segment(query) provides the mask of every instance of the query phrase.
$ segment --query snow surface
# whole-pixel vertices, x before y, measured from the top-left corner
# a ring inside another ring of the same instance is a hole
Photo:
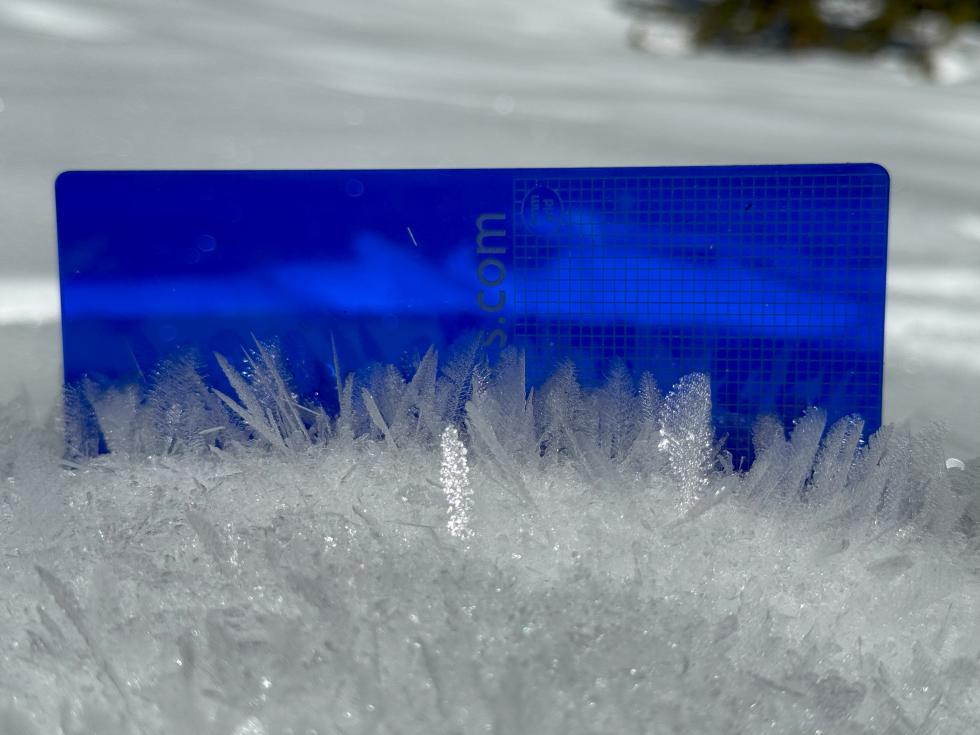
[[[814,408],[797,421],[788,440],[774,419],[760,418],[754,434],[759,457],[749,472],[735,472],[713,437],[708,379],[692,374],[664,395],[647,375],[635,383],[620,369],[593,393],[583,392],[566,364],[538,391],[526,389],[522,357],[513,351],[489,368],[466,341],[444,360],[430,350],[408,376],[381,365],[337,381],[340,410],[334,418],[296,403],[275,350],[257,344],[240,364],[224,363],[232,392],[208,389],[188,362],[161,368],[146,387],[102,392],[89,384],[69,393],[63,428],[69,450],[13,404],[0,412],[0,733],[122,733],[288,734],[362,733],[965,733],[980,729],[980,467],[946,470],[939,434],[889,427],[861,443],[859,418],[849,417],[823,433],[826,418]],[[93,458],[92,408],[111,453]]]

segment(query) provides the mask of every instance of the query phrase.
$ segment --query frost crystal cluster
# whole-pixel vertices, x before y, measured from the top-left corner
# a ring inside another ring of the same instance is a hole
[[[0,731],[3,735],[82,734],[321,735],[368,733],[662,733],[955,734],[980,732],[980,501],[976,463],[946,469],[941,434],[886,426],[865,442],[858,416],[829,425],[820,409],[809,409],[788,431],[773,418],[760,417],[754,428],[755,460],[750,469],[735,469],[711,425],[710,382],[692,375],[663,393],[652,378],[614,367],[599,388],[584,390],[567,364],[537,389],[526,386],[523,357],[511,351],[489,366],[474,342],[464,342],[443,361],[432,349],[409,367],[369,366],[345,377],[337,361],[334,412],[298,400],[277,351],[258,344],[240,364],[222,361],[230,391],[210,388],[188,361],[164,365],[141,385],[111,388],[87,384],[69,390],[60,427],[34,428],[23,405],[0,408]]]

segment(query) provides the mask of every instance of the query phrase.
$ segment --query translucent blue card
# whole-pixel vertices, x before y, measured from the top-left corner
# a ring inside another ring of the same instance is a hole
[[[751,424],[760,413],[775,413],[788,423],[810,405],[825,407],[831,420],[850,413],[861,413],[870,432],[880,424],[889,180],[884,168],[870,164],[741,167],[338,171],[155,171],[67,172],[56,185],[66,382],[87,375],[98,381],[138,380],[165,357],[193,350],[220,384],[212,352],[234,355],[255,336],[278,342],[296,377],[296,389],[307,396],[333,396],[332,337],[344,366],[351,369],[376,361],[394,363],[406,369],[432,344],[443,352],[459,338],[479,331],[490,355],[509,344],[526,349],[530,382],[540,382],[565,357],[575,361],[583,384],[596,384],[617,359],[637,374],[649,369],[663,387],[696,370],[711,374],[715,420],[736,458],[749,456]]]

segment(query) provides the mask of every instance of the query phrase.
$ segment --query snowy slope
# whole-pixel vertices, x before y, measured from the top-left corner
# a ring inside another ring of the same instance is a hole
[[[867,64],[833,58],[763,59],[684,55],[676,34],[660,26],[648,39],[655,52],[642,54],[626,44],[628,21],[598,0],[357,2],[298,0],[61,3],[44,0],[0,0],[0,345],[0,400],[25,386],[49,402],[58,382],[51,181],[59,170],[75,167],[285,167],[729,163],[871,160],[886,164],[894,177],[886,419],[943,419],[952,427],[949,452],[975,456],[980,432],[980,346],[976,294],[980,271],[980,83],[975,75],[977,44],[949,53],[942,66],[947,84],[923,83],[894,62]],[[41,279],[27,289],[16,287],[23,275]]]

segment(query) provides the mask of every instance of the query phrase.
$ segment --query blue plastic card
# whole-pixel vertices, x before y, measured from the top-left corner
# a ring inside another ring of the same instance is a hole
[[[825,407],[831,419],[860,412],[870,432],[880,424],[889,180],[883,168],[871,164],[748,167],[331,171],[154,171],[70,172],[60,175],[56,187],[66,382],[86,376],[105,381],[135,380],[167,356],[193,349],[220,383],[211,353],[238,354],[252,336],[279,341],[304,395],[332,395],[332,336],[344,365],[352,369],[378,360],[406,368],[432,344],[444,350],[461,336],[479,331],[491,353],[508,344],[526,349],[530,382],[541,382],[564,357],[574,359],[584,384],[598,383],[614,360],[622,360],[636,374],[649,369],[664,388],[691,371],[711,375],[715,421],[736,458],[749,456],[751,424],[760,413],[775,413],[788,423],[810,405]]]

